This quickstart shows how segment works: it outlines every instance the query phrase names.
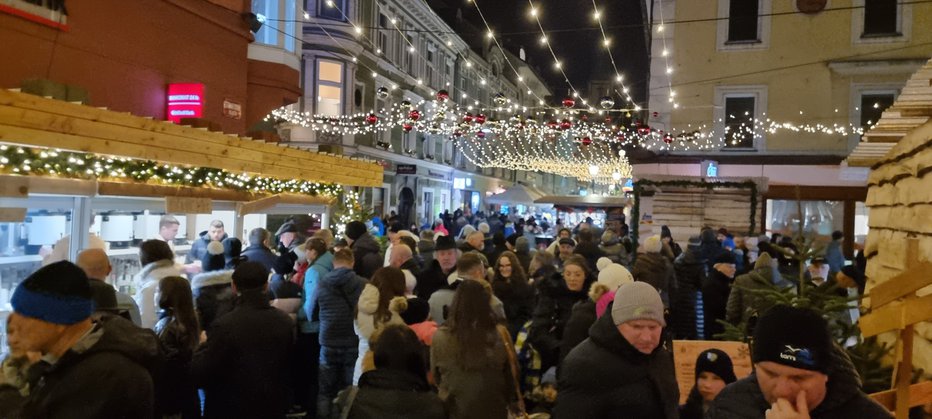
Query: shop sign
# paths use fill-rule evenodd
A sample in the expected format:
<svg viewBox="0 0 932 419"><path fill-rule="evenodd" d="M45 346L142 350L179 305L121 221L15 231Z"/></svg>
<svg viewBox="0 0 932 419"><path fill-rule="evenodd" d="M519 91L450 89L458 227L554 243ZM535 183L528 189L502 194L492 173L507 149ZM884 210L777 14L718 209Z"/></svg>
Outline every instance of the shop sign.
<svg viewBox="0 0 932 419"><path fill-rule="evenodd" d="M416 174L417 172L417 166L412 164L397 164L396 169L396 174Z"/></svg>
<svg viewBox="0 0 932 419"><path fill-rule="evenodd" d="M428 170L428 176L431 177L439 179L447 180L448 179L448 175L446 173L433 171L434 170Z"/></svg>
<svg viewBox="0 0 932 419"><path fill-rule="evenodd" d="M719 176L719 165L717 161L707 160L703 160L701 163L701 177L708 178L713 178Z"/></svg>
<svg viewBox="0 0 932 419"><path fill-rule="evenodd" d="M224 99L223 104L223 115L226 117L238 120L242 118L242 105L239 103L228 99Z"/></svg>
<svg viewBox="0 0 932 419"><path fill-rule="evenodd" d="M0 0L0 13L5 13L16 16L35 23L65 31L69 29L67 22L67 10L65 6L65 0Z"/></svg>
<svg viewBox="0 0 932 419"><path fill-rule="evenodd" d="M174 83L168 85L167 102L167 110L168 120L175 123L180 123L181 118L202 118L204 99L203 95L204 89L204 85L200 83Z"/></svg>

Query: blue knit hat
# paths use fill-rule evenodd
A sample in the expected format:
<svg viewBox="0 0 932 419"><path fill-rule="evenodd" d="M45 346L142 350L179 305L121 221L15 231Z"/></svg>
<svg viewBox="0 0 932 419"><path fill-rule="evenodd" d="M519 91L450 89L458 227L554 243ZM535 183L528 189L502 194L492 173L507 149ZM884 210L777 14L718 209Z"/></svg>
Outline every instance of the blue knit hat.
<svg viewBox="0 0 932 419"><path fill-rule="evenodd" d="M15 312L21 315L55 324L68 325L74 324L89 318L95 310L91 289L88 278L82 269L68 261L60 261L41 268L25 279L16 289L11 299L11 303Z"/></svg>

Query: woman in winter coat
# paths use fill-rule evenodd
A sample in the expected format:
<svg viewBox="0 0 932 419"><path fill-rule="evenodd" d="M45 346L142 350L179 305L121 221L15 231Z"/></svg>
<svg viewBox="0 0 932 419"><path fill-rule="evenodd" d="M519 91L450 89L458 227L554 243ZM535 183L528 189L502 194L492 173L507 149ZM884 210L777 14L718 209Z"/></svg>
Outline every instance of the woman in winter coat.
<svg viewBox="0 0 932 419"><path fill-rule="evenodd" d="M702 286L705 340L714 340L716 335L724 332L724 327L718 320L725 321L727 303L736 272L735 255L729 252L719 255L714 261L713 267Z"/></svg>
<svg viewBox="0 0 932 419"><path fill-rule="evenodd" d="M392 324L405 325L404 321L400 314L407 309L407 300L405 296L405 275L400 269L389 267L383 267L375 271L371 280L364 288L358 300L354 329L359 339L359 353L354 372L353 383L358 385L359 379L363 372L363 360L369 350L369 340L378 329Z"/></svg>
<svg viewBox="0 0 932 419"><path fill-rule="evenodd" d="M232 280L233 268L226 269L224 250L224 245L217 241L212 241L207 246L207 251L201 261L202 265L202 272L194 276L191 281L192 289L201 330L209 332L211 326L215 320L233 309L235 297L232 287Z"/></svg>
<svg viewBox="0 0 932 419"><path fill-rule="evenodd" d="M480 281L462 281L458 287L453 300L450 317L434 336L431 348L431 370L438 387L440 397L446 405L451 418L504 419L508 416L508 404L515 399L516 392L506 350L513 350L497 329L496 320L488 302L491 296L486 288Z"/></svg>
<svg viewBox="0 0 932 419"><path fill-rule="evenodd" d="M616 263L611 263L609 258L605 257L598 261L599 274L597 282L592 283L588 293L588 299L578 302L573 306L571 315L564 329L560 352L561 361L568 355L570 351L589 336L589 330L598 318L604 315L609 303L614 299L615 291L623 284L633 282L634 278L631 274L623 265Z"/></svg>
<svg viewBox="0 0 932 419"><path fill-rule="evenodd" d="M702 419L706 417L706 413L714 400L725 386L736 381L732 362L727 353L718 349L709 349L699 353L695 366L695 383L685 403L679 407L680 419Z"/></svg>
<svg viewBox="0 0 932 419"><path fill-rule="evenodd" d="M379 331L372 341L372 347L375 369L364 373L359 380L359 385L350 387L338 396L337 405L342 418L353 419L402 419L406 418L439 419L447 419L447 415L443 403L430 386L427 379L427 363L425 351L414 332L407 327L399 325L388 325Z"/></svg>
<svg viewBox="0 0 932 419"><path fill-rule="evenodd" d="M587 260L579 255L572 255L564 261L564 270L562 274L556 274L540 284L540 294L537 305L534 310L532 322L527 339L540 354L542 359L542 371L546 371L551 367L557 366L560 360L560 348L564 335L564 329L571 316L573 305L589 298L587 293L594 281L589 271Z"/></svg>
<svg viewBox="0 0 932 419"><path fill-rule="evenodd" d="M154 328L162 347L165 359L158 391L159 411L163 417L190 419L200 417L200 408L197 390L190 376L190 366L194 351L199 342L200 331L193 305L193 298L188 280L177 276L172 276L160 279L157 293L160 310L160 319Z"/></svg>
<svg viewBox="0 0 932 419"><path fill-rule="evenodd" d="M669 309L671 298L675 293L676 287L676 278L674 272L674 266L668 259L661 254L662 248L662 241L661 237L656 235L646 239L643 246L644 253L639 254L631 271L636 281L645 282L653 286L660 294L665 308Z"/></svg>
<svg viewBox="0 0 932 419"><path fill-rule="evenodd" d="M538 292L541 284L550 280L556 272L555 259L554 255L552 253L545 251L539 251L535 253L530 262L528 271L529 275L529 281L535 288Z"/></svg>
<svg viewBox="0 0 932 419"><path fill-rule="evenodd" d="M139 256L142 269L134 279L137 291L134 298L140 310L142 327L152 329L158 321L158 310L155 295L160 280L165 277L172 276L180 276L181 272L175 264L173 252L165 241L153 239L140 243Z"/></svg>
<svg viewBox="0 0 932 419"><path fill-rule="evenodd" d="M514 339L520 329L531 317L534 306L534 290L528 282L525 271L520 265L519 260L513 252L505 251L498 258L494 269L495 274L491 285L495 296L501 300L504 308L510 334Z"/></svg>
<svg viewBox="0 0 932 419"><path fill-rule="evenodd" d="M660 236L663 243L669 247L672 255L671 261L676 259L683 251L680 245L673 240L672 234L669 228L665 225L661 227L661 232Z"/></svg>

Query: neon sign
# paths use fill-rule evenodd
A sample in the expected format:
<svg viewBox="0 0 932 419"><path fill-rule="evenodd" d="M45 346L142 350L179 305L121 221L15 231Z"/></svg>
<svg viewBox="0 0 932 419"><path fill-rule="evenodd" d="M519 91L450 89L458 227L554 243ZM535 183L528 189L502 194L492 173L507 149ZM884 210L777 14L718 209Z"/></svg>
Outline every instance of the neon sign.
<svg viewBox="0 0 932 419"><path fill-rule="evenodd" d="M182 118L200 118L202 115L204 100L204 85L199 83L174 83L168 85L167 100L167 119L172 122L179 124Z"/></svg>

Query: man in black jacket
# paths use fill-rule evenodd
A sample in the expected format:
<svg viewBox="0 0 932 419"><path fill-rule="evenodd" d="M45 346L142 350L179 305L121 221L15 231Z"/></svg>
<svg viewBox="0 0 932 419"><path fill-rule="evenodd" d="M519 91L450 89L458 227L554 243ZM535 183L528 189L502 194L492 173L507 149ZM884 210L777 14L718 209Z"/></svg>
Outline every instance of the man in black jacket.
<svg viewBox="0 0 932 419"><path fill-rule="evenodd" d="M715 400L707 415L710 419L753 418L782 419L797 418L811 419L846 418L872 419L891 418L891 414L863 393L858 375L844 351L833 344L826 322L819 314L811 310L780 305L770 309L759 319L755 329L752 356L756 372L726 387Z"/></svg>
<svg viewBox="0 0 932 419"><path fill-rule="evenodd" d="M263 265L255 262L245 262L238 266L233 274L233 289L238 295L236 308L220 318L215 322L208 340L198 348L191 365L192 376L201 388L206 389L205 418L230 418L234 417L267 418L283 418L288 409L287 391L290 351L294 342L294 325L288 315L270 305L267 292L268 284L268 272Z"/></svg>
<svg viewBox="0 0 932 419"><path fill-rule="evenodd" d="M668 349L661 345L661 331L665 325L663 305L658 292L649 284L642 282L633 282L618 287L610 315L604 315L590 328L589 337L570 352L563 362L559 378L559 393L554 413L555 418L601 418L618 417L644 419L674 419L678 417L678 389L675 377L672 355Z"/></svg>
<svg viewBox="0 0 932 419"><path fill-rule="evenodd" d="M357 274L369 280L376 270L383 266L383 259L380 254L381 250L380 246L368 232L365 224L360 221L352 221L345 226L345 237L355 256L354 269Z"/></svg>
<svg viewBox="0 0 932 419"><path fill-rule="evenodd" d="M449 287L447 278L454 272L458 258L458 251L456 247L455 240L449 236L438 236L436 242L434 260L422 271L417 276L417 281L415 293L420 299L429 300L431 295L438 290Z"/></svg>
<svg viewBox="0 0 932 419"><path fill-rule="evenodd" d="M80 268L66 260L45 266L31 275L15 289L11 302L14 310L9 319L10 346L16 350L12 356L24 356L24 365L33 364L20 370L26 379L12 384L20 388L11 387L7 377L0 375L0 416L32 418L152 418L155 413L153 372L157 371L160 358L158 339L151 330L136 327L129 321L117 316L105 316L94 322L91 318L94 308L88 279ZM23 398L19 390L28 388L28 396Z"/></svg>

